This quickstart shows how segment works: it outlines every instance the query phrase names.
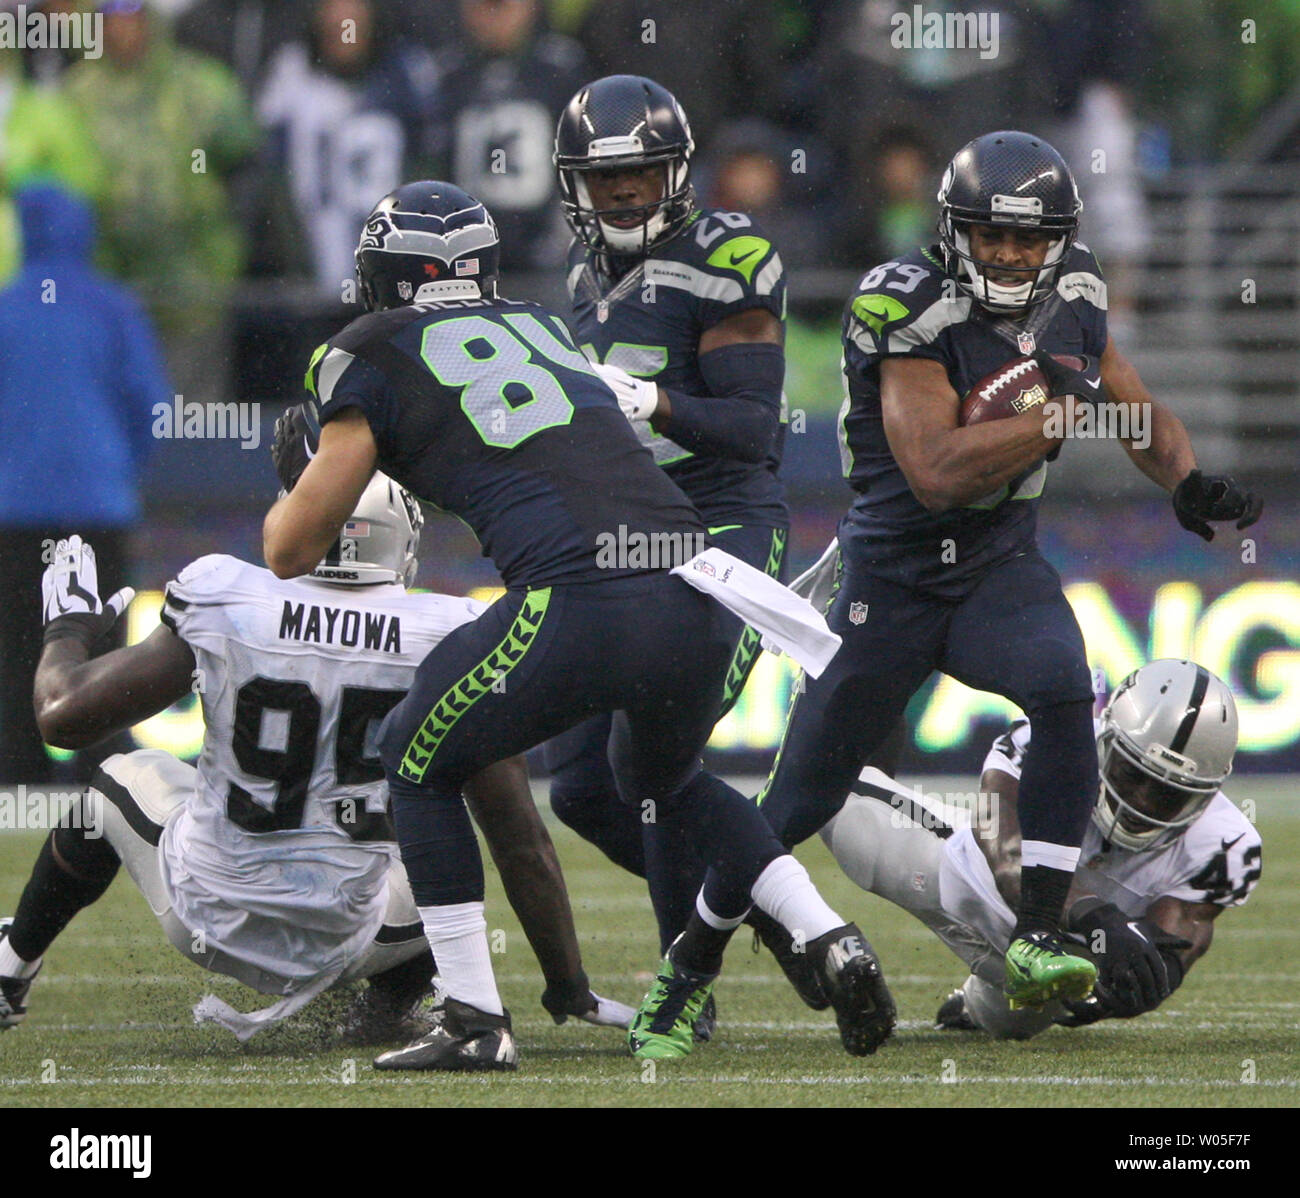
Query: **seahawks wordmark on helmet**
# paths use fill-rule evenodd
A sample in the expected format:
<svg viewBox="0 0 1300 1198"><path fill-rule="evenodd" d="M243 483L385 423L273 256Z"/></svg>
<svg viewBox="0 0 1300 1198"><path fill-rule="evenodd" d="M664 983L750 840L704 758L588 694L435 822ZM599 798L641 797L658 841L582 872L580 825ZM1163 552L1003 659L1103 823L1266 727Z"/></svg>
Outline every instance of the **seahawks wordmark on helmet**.
<svg viewBox="0 0 1300 1198"><path fill-rule="evenodd" d="M945 170L937 197L940 207L938 230L946 269L962 289L984 308L999 313L1022 315L1052 294L1064 259L1077 236L1082 206L1071 171L1057 151L1043 140L1019 131L998 131L978 137L959 150ZM988 273L993 264L976 258L970 249L970 225L1005 226L1046 234L1051 238L1042 265L1028 268L997 265L997 272L1022 276L1024 281L1011 285L993 282Z"/></svg>

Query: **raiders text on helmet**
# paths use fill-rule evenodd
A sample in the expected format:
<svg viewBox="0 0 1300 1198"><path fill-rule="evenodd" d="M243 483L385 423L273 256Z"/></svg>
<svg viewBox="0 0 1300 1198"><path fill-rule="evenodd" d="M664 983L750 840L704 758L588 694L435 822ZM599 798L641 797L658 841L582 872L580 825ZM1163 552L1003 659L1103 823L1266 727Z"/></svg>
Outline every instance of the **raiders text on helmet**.
<svg viewBox="0 0 1300 1198"><path fill-rule="evenodd" d="M641 76L613 75L588 84L573 97L559 119L554 157L564 213L577 238L591 249L621 255L645 255L654 246L673 237L689 220L695 201L688 173L694 145L686 115L673 95L657 83ZM603 218L616 214L614 209L597 210L592 202L585 175L590 171L640 167L661 163L664 177L663 199L634 209L616 210L619 217L641 216L639 226L619 229Z"/></svg>
<svg viewBox="0 0 1300 1198"><path fill-rule="evenodd" d="M347 585L366 585L397 582L409 587L413 582L418 564L417 559L423 516L418 501L407 491L382 472L376 472L328 553L310 576L318 580Z"/></svg>
<svg viewBox="0 0 1300 1198"><path fill-rule="evenodd" d="M1220 679L1195 662L1160 658L1133 672L1117 687L1101 717L1102 726L1098 736L1101 787L1093 819L1105 839L1137 852L1165 844L1178 835L1204 811L1230 772L1238 738L1237 710L1230 690Z"/></svg>
<svg viewBox="0 0 1300 1198"><path fill-rule="evenodd" d="M495 296L499 258L499 236L493 218L484 205L459 188L444 182L426 180L405 184L380 200L366 221L356 253L356 267L364 303L369 311L379 311L418 301Z"/></svg>
<svg viewBox="0 0 1300 1198"><path fill-rule="evenodd" d="M938 230L947 271L978 304L993 312L1021 315L1051 295L1065 257L1076 239L1082 207L1071 171L1056 150L1043 140L1023 132L1000 131L976 138L961 149L946 168L937 198L940 206ZM995 284L982 273L988 264L976 260L970 250L969 225L1011 226L1048 234L1051 238L1042 267L1023 271L1024 281L1015 285Z"/></svg>

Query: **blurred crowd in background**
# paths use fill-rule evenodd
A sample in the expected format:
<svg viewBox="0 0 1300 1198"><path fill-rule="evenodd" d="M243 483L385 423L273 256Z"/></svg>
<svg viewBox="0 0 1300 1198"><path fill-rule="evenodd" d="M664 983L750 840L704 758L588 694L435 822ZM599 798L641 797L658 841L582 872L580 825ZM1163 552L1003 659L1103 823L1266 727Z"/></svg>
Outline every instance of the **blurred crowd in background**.
<svg viewBox="0 0 1300 1198"><path fill-rule="evenodd" d="M751 212L768 228L789 266L863 268L930 239L937 177L947 159L966 139L995 127L1029 128L1052 140L1075 166L1087 209L1085 238L1107 267L1122 310L1125 269L1147 244L1142 187L1174 166L1223 160L1300 76L1300 0L929 0L923 11L997 14L997 51L897 47L895 16L915 13L908 0L278 0L31 0L26 11L102 13L103 57L91 60L75 50L0 50L0 193L11 196L33 178L55 179L90 199L100 218L99 265L142 293L162 336L177 389L200 398L228 386L225 312L242 280L291 280L338 304L348 303L356 230L376 200L404 177L449 177L488 203L502 227L504 269L553 271L566 247L550 159L557 113L581 83L613 71L648 74L675 92L689 113L697 145L695 180L702 203ZM11 203L0 216L0 280L16 269L23 253ZM1259 25L1243 45L1243 20ZM1300 137L1279 151L1300 156Z"/></svg>

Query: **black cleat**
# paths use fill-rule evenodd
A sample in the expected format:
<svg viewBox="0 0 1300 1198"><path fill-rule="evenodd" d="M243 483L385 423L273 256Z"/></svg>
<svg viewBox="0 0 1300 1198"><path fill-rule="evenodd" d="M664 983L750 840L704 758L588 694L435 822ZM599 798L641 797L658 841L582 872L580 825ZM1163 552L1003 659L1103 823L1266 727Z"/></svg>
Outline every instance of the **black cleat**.
<svg viewBox="0 0 1300 1198"><path fill-rule="evenodd" d="M710 1042L716 1030L717 1018L716 998L711 991L692 1028L694 1043Z"/></svg>
<svg viewBox="0 0 1300 1198"><path fill-rule="evenodd" d="M935 1030L975 1031L979 1030L969 1014L966 1005L966 996L963 988L958 988L951 993L940 1006L936 1015L934 1026Z"/></svg>
<svg viewBox="0 0 1300 1198"><path fill-rule="evenodd" d="M745 921L755 930L755 952L760 941L771 952L787 978L805 1004L815 1011L826 1010L831 1004L827 990L816 964L815 959L805 946L799 951L789 931L775 919L757 907L752 907Z"/></svg>
<svg viewBox="0 0 1300 1198"><path fill-rule="evenodd" d="M433 1012L434 1026L427 1034L404 1047L381 1054L373 1062L375 1068L381 1070L512 1071L517 1068L518 1055L512 1033L509 1012L493 1015L448 997Z"/></svg>
<svg viewBox="0 0 1300 1198"><path fill-rule="evenodd" d="M0 976L0 1031L15 1027L25 1019L27 995L39 971L39 966L37 972L26 978L19 978ZM10 917L0 921L0 941L6 938L13 921Z"/></svg>
<svg viewBox="0 0 1300 1198"><path fill-rule="evenodd" d="M869 944L855 924L850 923L827 933L808 944L808 956L818 967L835 1011L843 1045L852 1056L872 1055L892 1033L896 1020L895 1003L886 985L879 962Z"/></svg>

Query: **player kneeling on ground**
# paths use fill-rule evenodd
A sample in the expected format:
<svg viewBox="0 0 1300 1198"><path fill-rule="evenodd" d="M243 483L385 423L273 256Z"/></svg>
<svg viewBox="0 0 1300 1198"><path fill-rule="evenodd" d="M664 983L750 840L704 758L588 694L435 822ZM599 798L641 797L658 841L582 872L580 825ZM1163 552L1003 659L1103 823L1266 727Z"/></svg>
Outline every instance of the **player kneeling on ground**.
<svg viewBox="0 0 1300 1198"><path fill-rule="evenodd" d="M416 502L387 477L377 474L363 494L343 535L311 577L280 581L265 570L220 554L196 560L167 588L161 627L142 643L88 661L132 596L127 589L100 603L93 550L76 536L60 544L43 580L47 637L34 688L38 722L48 742L75 749L89 745L199 690L207 732L197 770L160 751L141 751L107 758L72 819L49 835L11 922L0 925L0 1030L20 1023L44 953L75 914L101 897L123 863L177 949L196 963L280 999L266 1009L243 1015L211 995L195 1010L245 1038L296 1011L335 982L371 978L344 1030L360 1042L389 1041L413 1034L435 966L395 847L382 768L373 748L375 726L409 689L417 664L446 634L483 612L476 601L439 595L408 596L422 519ZM583 999L566 1012L624 1024L631 1010L614 1010L591 995L581 969L557 860L532 802L523 761L517 757L488 767L472 782L480 801L490 804L489 840L505 875L513 865L540 892L535 904L568 919L568 939L554 935L555 956L570 948L566 974L548 970L553 990L581 986Z"/></svg>
<svg viewBox="0 0 1300 1198"><path fill-rule="evenodd" d="M1099 974L1092 997L1082 1002L1052 1002L1040 1010L1012 1010L1005 995L1003 955L1010 941L1020 886L1020 831L1017 808L1020 775L1031 732L1028 721L1018 721L996 741L986 759L980 789L997 804L980 810L972 827L952 828L918 805L918 795L873 769L865 769L842 811L821 835L847 874L863 888L903 907L929 926L972 969L969 978L939 1008L937 1027L983 1030L998 1038L1028 1039L1054 1023L1076 1027L1105 1018L1132 1018L1154 1009L1174 992L1211 943L1214 921L1225 908L1243 904L1261 874L1261 841L1257 830L1219 789L1231 769L1238 731L1235 702L1225 683L1192 661L1159 660L1139 668L1119 685L1095 727L1102 783L1066 907L1067 932L1095 960Z"/></svg>

